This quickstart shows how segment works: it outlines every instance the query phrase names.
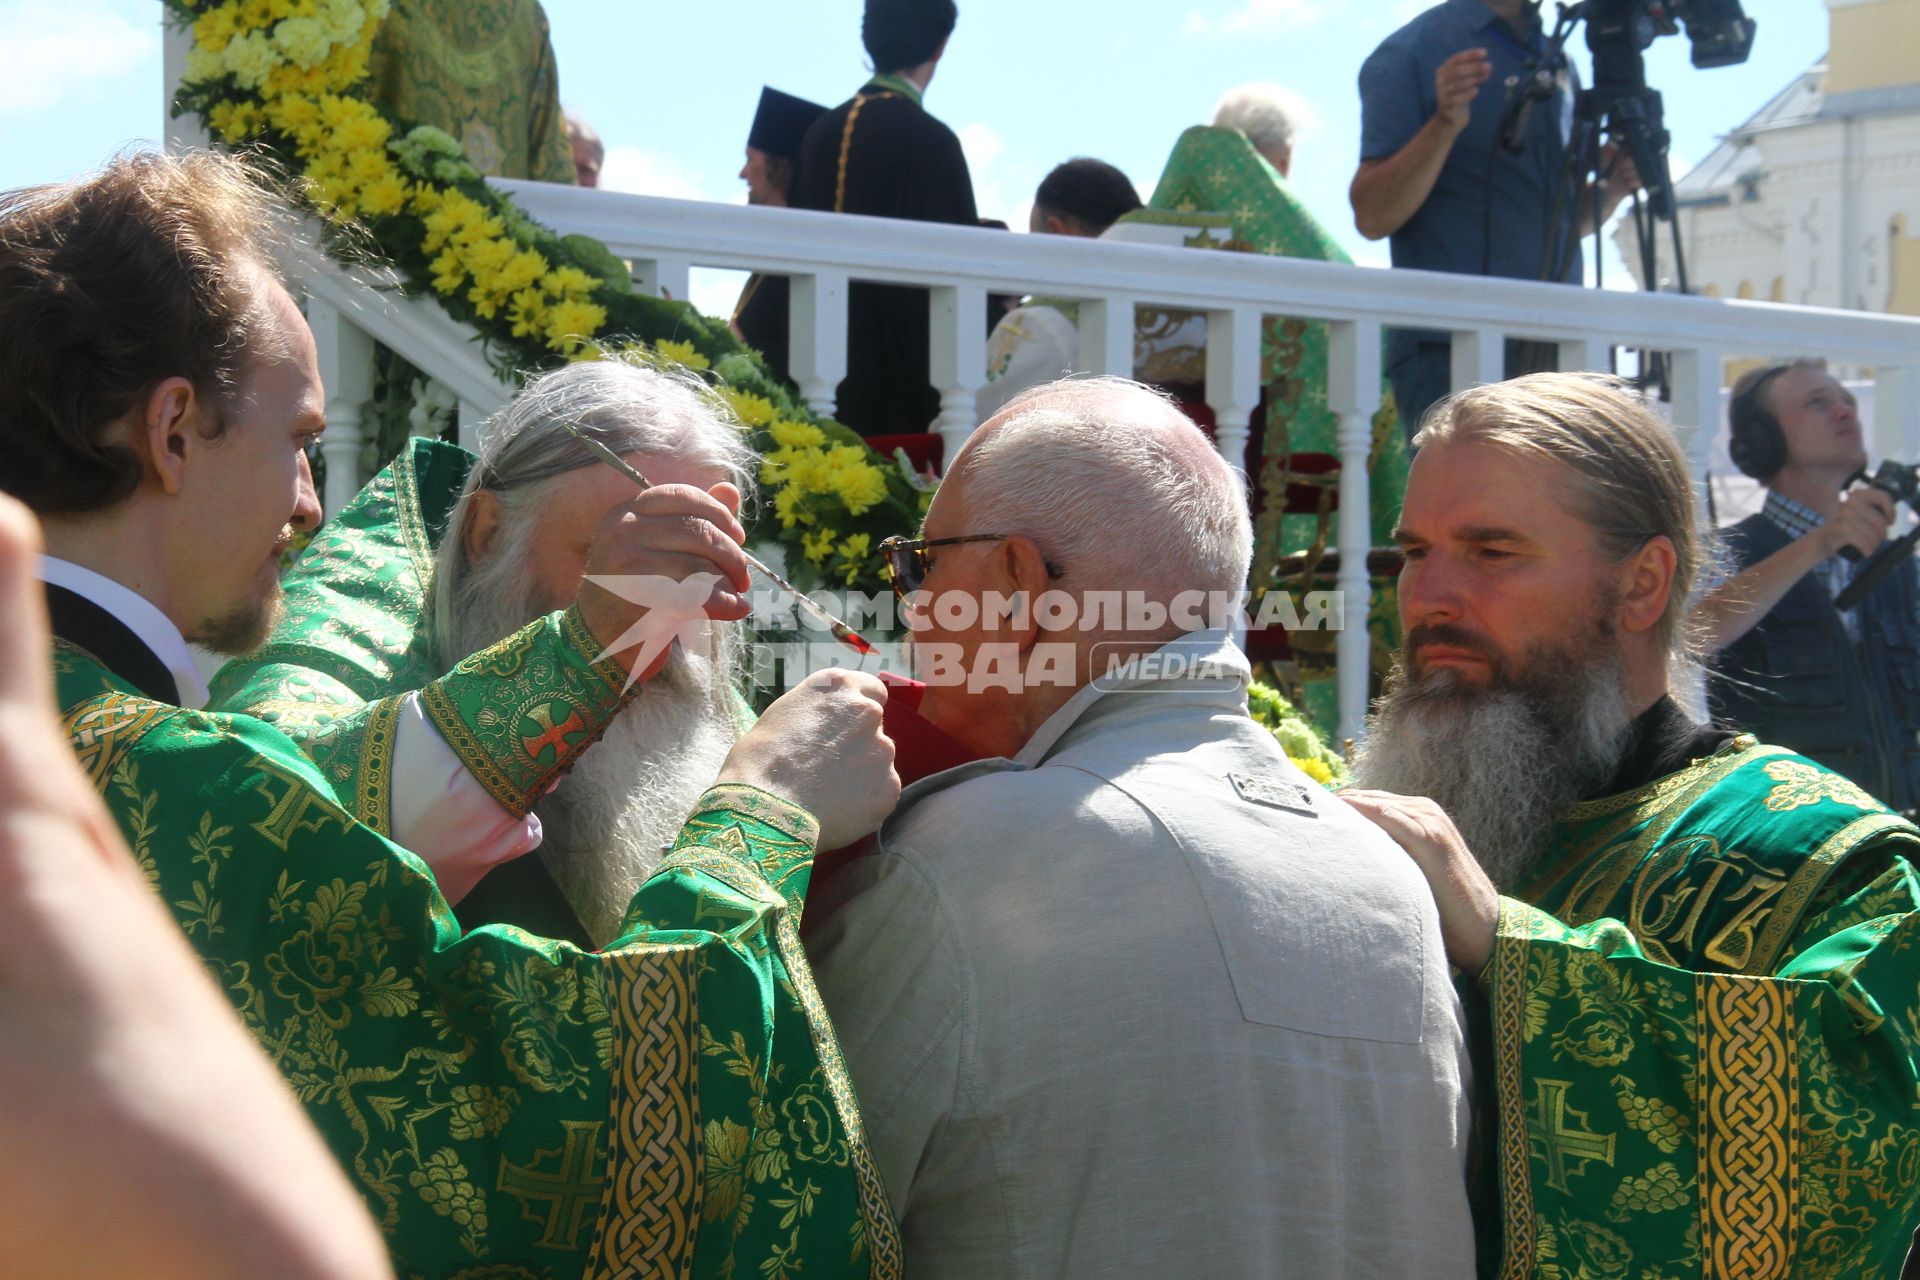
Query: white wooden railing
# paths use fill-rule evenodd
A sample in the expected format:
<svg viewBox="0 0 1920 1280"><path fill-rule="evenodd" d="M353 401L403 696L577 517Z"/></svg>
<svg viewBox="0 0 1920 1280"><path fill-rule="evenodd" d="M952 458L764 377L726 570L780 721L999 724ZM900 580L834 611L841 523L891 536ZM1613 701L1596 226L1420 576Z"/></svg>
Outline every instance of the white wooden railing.
<svg viewBox="0 0 1920 1280"><path fill-rule="evenodd" d="M975 397L982 383L988 293L1034 293L1079 300L1082 371L1130 373L1136 303L1200 311L1208 316L1206 391L1223 455L1238 464L1260 388L1260 326L1268 314L1323 321L1331 328L1329 405L1340 416L1339 547L1365 549L1370 541L1367 458L1381 391L1381 330L1394 325L1452 332L1454 382L1459 387L1500 378L1506 337L1557 343L1562 369L1606 369L1615 345L1666 351L1672 356L1672 421L1700 475L1719 410L1723 364L1727 358L1814 356L1876 370L1875 452L1904 459L1920 454L1920 320L1744 301L1576 290L1566 287L888 220L662 199L527 182L499 182L530 214L558 232L591 235L632 264L639 286L685 299L692 268L762 269L792 278L790 370L807 404L827 414L846 367L846 302L850 282L910 283L930 289L932 375L942 406L935 424L950 457L974 426ZM337 485L351 493L359 407L370 390L371 340L384 342L457 393L463 439L510 392L491 373L464 331L431 305L368 289L362 277L321 265L305 284L329 390L328 455L342 459ZM1366 706L1369 649L1365 555L1341 556L1342 630L1338 640L1340 736L1358 738Z"/></svg>

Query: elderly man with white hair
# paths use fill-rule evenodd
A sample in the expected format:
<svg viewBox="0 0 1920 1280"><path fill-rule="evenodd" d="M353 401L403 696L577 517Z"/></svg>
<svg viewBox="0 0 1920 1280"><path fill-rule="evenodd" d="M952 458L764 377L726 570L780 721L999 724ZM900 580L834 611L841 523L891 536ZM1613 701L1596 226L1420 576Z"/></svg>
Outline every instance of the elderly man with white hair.
<svg viewBox="0 0 1920 1280"><path fill-rule="evenodd" d="M1305 114L1303 101L1294 92L1276 84L1263 82L1242 85L1228 91L1217 104L1212 127L1236 130L1243 134L1264 159L1284 178L1289 177L1296 131L1296 118Z"/></svg>
<svg viewBox="0 0 1920 1280"><path fill-rule="evenodd" d="M811 955L859 1094L874 1155L903 1228L908 1271L918 1277L1260 1275L1469 1277L1474 1259L1464 1174L1468 1125L1466 1048L1433 900L1404 856L1355 812L1300 774L1246 710L1247 663L1206 605L1239 598L1252 537L1241 477L1169 402L1136 383L1101 379L1053 383L1018 398L967 441L932 504L920 538L886 547L890 567L913 612L915 665L928 682L921 713L984 758L909 786L875 848L815 894Z"/></svg>
<svg viewBox="0 0 1920 1280"><path fill-rule="evenodd" d="M225 707L273 718L327 765L348 775L388 829L426 852L464 926L506 922L586 946L604 944L749 719L735 686L743 640L736 621L665 619L680 639L641 672L638 692L611 717L546 715L525 694L545 677L523 672L466 673L466 715L432 716L434 724L473 723L473 741L422 735L413 721L450 696L438 683L463 660L596 589L582 574L625 576L666 585L704 573L718 580L705 604L713 619L739 619L746 612L726 546L756 461L721 401L694 378L618 361L581 363L536 378L485 426L479 460L450 445L421 439L332 520L287 582L289 611L264 651L229 667L215 687ZM496 762L544 739L575 756L560 781L522 802ZM638 502L635 485L564 428L570 425L616 451L654 483ZM640 550L623 561L610 558L603 524L613 518L635 524L624 540ZM378 751L382 707L394 707L393 750ZM500 744L482 740L489 723L499 729Z"/></svg>

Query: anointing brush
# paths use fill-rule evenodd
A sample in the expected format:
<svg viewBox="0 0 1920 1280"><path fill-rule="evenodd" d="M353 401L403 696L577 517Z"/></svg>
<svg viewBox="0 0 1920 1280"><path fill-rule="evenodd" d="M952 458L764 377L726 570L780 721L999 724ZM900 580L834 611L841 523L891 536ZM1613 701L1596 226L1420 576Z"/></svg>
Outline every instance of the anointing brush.
<svg viewBox="0 0 1920 1280"><path fill-rule="evenodd" d="M874 646L858 633L753 555L743 549L743 554L749 566L792 595L797 603L827 626L833 636L863 656L874 652ZM564 428L604 461L624 474L644 491L653 487L652 482L608 446L587 434L571 423L563 423Z"/></svg>

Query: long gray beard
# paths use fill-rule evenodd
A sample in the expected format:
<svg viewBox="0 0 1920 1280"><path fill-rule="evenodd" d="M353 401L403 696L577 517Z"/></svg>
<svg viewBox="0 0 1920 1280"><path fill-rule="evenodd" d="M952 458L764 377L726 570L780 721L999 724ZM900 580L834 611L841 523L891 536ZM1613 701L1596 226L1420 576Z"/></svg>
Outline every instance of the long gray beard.
<svg viewBox="0 0 1920 1280"><path fill-rule="evenodd" d="M597 947L614 939L635 892L654 870L718 772L738 734L727 699L717 696L716 663L677 650L634 702L616 718L601 741L588 749L558 786L535 807L546 832L539 854Z"/></svg>
<svg viewBox="0 0 1920 1280"><path fill-rule="evenodd" d="M1566 655L1530 655L1529 669L1537 674L1521 686L1492 689L1463 682L1450 670L1435 671L1416 685L1397 664L1353 766L1356 786L1433 799L1446 811L1494 884L1504 891L1520 883L1550 849L1555 823L1569 807L1604 783L1617 768L1631 728L1616 661L1566 662Z"/></svg>
<svg viewBox="0 0 1920 1280"><path fill-rule="evenodd" d="M604 946L615 937L633 895L658 864L702 793L711 785L738 734L732 685L742 662L743 635L735 624L709 624L709 654L689 654L676 643L666 666L581 757L560 784L534 807L545 830L539 856L596 945ZM437 642L446 665L494 644L546 611L523 569L532 523L503 530L498 549L454 587L450 626Z"/></svg>

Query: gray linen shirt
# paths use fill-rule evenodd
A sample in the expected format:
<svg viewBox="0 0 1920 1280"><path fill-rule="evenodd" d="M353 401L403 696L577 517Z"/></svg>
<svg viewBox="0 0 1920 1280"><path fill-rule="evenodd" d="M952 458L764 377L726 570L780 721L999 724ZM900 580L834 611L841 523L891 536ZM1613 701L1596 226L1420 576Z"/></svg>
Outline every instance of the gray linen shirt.
<svg viewBox="0 0 1920 1280"><path fill-rule="evenodd" d="M871 1144L905 1234L908 1273L920 1280L948 1277L1137 1276L1470 1277L1474 1264L1464 1178L1470 1069L1431 894L1410 860L1372 825L1303 776L1245 711L1246 660L1218 631L1185 636L1160 652L1212 664L1218 678L1141 680L1080 690L1014 758L973 763L914 784L880 834L880 851L847 867L809 908L824 912L812 944L816 974L854 1078Z"/></svg>

